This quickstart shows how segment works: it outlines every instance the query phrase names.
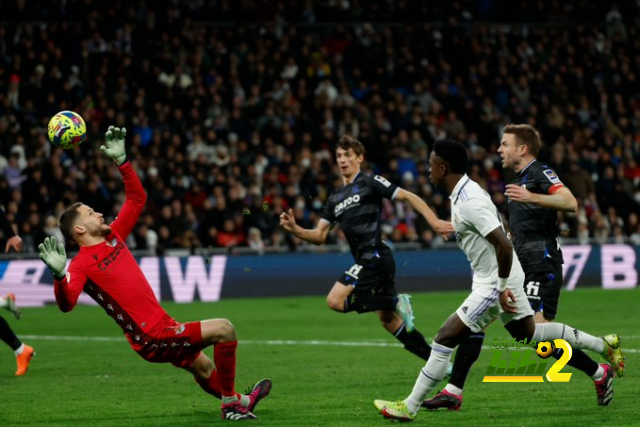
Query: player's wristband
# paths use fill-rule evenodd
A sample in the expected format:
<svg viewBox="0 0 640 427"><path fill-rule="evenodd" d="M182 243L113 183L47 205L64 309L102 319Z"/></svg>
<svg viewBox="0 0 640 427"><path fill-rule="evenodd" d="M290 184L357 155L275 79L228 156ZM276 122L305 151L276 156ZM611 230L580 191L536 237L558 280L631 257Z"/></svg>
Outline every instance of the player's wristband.
<svg viewBox="0 0 640 427"><path fill-rule="evenodd" d="M499 277L498 280L498 291L500 292L504 292L507 288L508 282L508 278L503 278Z"/></svg>

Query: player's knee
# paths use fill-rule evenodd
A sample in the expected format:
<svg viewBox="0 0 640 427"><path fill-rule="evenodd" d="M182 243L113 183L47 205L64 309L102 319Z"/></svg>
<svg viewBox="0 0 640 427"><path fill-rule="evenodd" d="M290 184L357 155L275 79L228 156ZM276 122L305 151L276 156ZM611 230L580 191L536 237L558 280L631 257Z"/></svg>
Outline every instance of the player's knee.
<svg viewBox="0 0 640 427"><path fill-rule="evenodd" d="M511 322L506 325L508 330L512 336L514 338L518 341L526 339L528 340L532 340L535 333L536 328L536 324L534 321L532 316L528 316L523 319L517 321Z"/></svg>
<svg viewBox="0 0 640 427"><path fill-rule="evenodd" d="M401 318L394 312L387 310L378 310L376 312L383 327L389 331L394 332L401 326L403 322Z"/></svg>
<svg viewBox="0 0 640 427"><path fill-rule="evenodd" d="M462 338L453 336L445 331L440 330L436 335L433 340L434 343L437 343L445 347L452 348L456 347L459 343L458 341Z"/></svg>
<svg viewBox="0 0 640 427"><path fill-rule="evenodd" d="M332 310L341 312L344 311L344 300L339 297L334 296L330 294L327 297L327 306Z"/></svg>
<svg viewBox="0 0 640 427"><path fill-rule="evenodd" d="M219 329L220 341L236 341L237 337L236 331L234 325L227 319L222 319L220 322Z"/></svg>

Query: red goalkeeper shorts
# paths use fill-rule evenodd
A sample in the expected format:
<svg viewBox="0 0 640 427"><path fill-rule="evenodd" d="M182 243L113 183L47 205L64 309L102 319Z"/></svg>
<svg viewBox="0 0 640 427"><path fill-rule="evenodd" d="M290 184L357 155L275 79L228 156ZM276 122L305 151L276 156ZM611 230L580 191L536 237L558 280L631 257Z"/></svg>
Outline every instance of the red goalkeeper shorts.
<svg viewBox="0 0 640 427"><path fill-rule="evenodd" d="M130 333L126 335L133 349L146 360L153 363L171 363L178 367L185 368L190 366L199 355L203 347L200 322L180 323L166 314L153 328L146 333Z"/></svg>

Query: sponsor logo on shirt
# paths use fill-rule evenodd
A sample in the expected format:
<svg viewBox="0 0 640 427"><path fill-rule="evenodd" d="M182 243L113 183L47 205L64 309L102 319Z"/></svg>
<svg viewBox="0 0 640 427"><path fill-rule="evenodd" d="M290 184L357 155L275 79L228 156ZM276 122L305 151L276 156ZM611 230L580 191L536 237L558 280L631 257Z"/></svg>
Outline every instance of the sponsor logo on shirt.
<svg viewBox="0 0 640 427"><path fill-rule="evenodd" d="M115 262L115 261L121 253L125 246L123 242L117 242L115 238L111 243L113 244L106 244L115 248L110 255L105 258L98 264L98 268L102 271L105 271L111 264Z"/></svg>
<svg viewBox="0 0 640 427"><path fill-rule="evenodd" d="M358 206L361 198L359 194L354 194L356 195L350 196L337 205L336 206L334 210L334 214L337 216L341 214L344 210L349 209L347 208Z"/></svg>

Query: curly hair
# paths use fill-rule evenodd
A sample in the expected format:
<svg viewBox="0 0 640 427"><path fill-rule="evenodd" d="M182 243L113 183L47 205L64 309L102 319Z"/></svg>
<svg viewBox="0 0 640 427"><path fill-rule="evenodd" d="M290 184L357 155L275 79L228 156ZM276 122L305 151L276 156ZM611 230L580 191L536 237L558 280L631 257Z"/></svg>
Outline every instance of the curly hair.
<svg viewBox="0 0 640 427"><path fill-rule="evenodd" d="M442 139L435 142L433 148L435 155L443 160L455 174L462 174L466 173L468 164L468 155L466 146L462 143L453 139Z"/></svg>

